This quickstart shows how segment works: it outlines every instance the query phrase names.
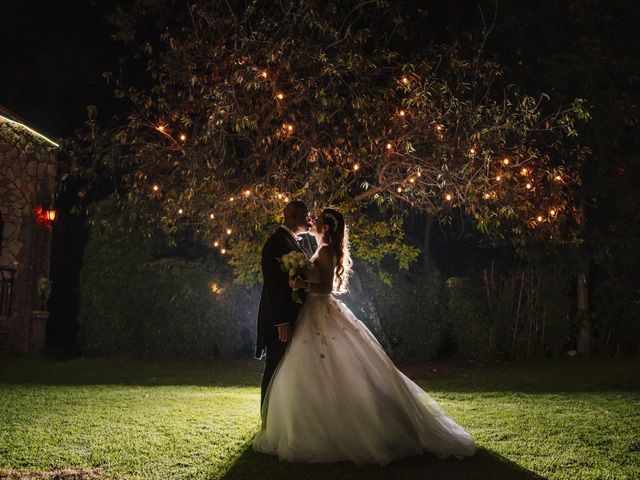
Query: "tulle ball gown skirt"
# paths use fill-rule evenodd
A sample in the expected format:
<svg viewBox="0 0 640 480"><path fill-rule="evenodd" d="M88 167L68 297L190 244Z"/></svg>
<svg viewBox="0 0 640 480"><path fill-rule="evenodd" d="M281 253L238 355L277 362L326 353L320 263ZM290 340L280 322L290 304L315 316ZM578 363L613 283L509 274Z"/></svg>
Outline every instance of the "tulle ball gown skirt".
<svg viewBox="0 0 640 480"><path fill-rule="evenodd" d="M331 295L312 295L307 300L300 313L292 341L268 388L262 411L262 430L254 437L253 449L267 454L276 455L282 460L298 462L325 463L349 460L357 464L385 464L402 457L430 452L440 457L454 456L461 458L475 454L475 443L472 437L459 425L424 391L396 368L373 335L344 304Z"/></svg>

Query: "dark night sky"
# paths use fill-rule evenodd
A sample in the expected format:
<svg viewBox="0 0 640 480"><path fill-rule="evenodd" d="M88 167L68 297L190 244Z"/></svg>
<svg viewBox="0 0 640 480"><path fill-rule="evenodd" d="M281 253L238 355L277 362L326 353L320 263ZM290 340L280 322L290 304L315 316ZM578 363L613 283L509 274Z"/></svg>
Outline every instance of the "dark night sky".
<svg viewBox="0 0 640 480"><path fill-rule="evenodd" d="M86 121L86 105L98 105L99 123L107 124L112 115L125 107L114 99L112 86L107 85L101 76L104 71L117 71L120 57L127 54L123 48L110 39L113 29L104 18L105 14L113 10L118 0L0 0L0 104L26 120L42 132L56 138L71 136ZM431 5L430 10L437 12L435 16L440 22L444 16L439 10L448 8L434 2L423 2Z"/></svg>
<svg viewBox="0 0 640 480"><path fill-rule="evenodd" d="M70 136L86 119L86 105L93 104L98 106L99 116L104 120L112 115L116 106L112 94L112 88L102 80L102 71L117 69L119 52L110 38L112 30L104 19L104 13L112 8L114 1L66 0L47 1L39 0L1 0L0 5L0 73L0 104L17 114L45 133L55 137Z"/></svg>

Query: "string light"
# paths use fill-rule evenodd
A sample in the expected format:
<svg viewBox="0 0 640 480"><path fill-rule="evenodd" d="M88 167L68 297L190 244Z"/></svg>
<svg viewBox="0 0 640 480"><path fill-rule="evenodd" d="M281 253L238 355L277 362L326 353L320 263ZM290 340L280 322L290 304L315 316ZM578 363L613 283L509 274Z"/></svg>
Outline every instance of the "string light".
<svg viewBox="0 0 640 480"><path fill-rule="evenodd" d="M524 176L528 174L528 169L525 167L521 169L521 174Z"/></svg>
<svg viewBox="0 0 640 480"><path fill-rule="evenodd" d="M277 193L277 198L280 199L284 198L283 197L283 196L280 192L278 195Z"/></svg>
<svg viewBox="0 0 640 480"><path fill-rule="evenodd" d="M532 188L532 184L530 183L528 183L525 185L526 189L530 189Z"/></svg>
<svg viewBox="0 0 640 480"><path fill-rule="evenodd" d="M403 76L401 80L403 82L401 83L408 84L409 82L409 80L407 76Z"/></svg>
<svg viewBox="0 0 640 480"><path fill-rule="evenodd" d="M413 177L409 179L409 182L413 184L414 182L415 184L415 180Z"/></svg>
<svg viewBox="0 0 640 480"><path fill-rule="evenodd" d="M215 217L215 216L212 212L209 216L209 218L213 220Z"/></svg>
<svg viewBox="0 0 640 480"><path fill-rule="evenodd" d="M226 253L226 249L224 248L222 248L220 252L220 253L224 255Z"/></svg>
<svg viewBox="0 0 640 480"><path fill-rule="evenodd" d="M181 208L178 209L178 214L183 214L183 209Z"/></svg>
<svg viewBox="0 0 640 480"><path fill-rule="evenodd" d="M555 216L557 212L556 211L555 209L551 209L549 213L550 213L551 216Z"/></svg>
<svg viewBox="0 0 640 480"><path fill-rule="evenodd" d="M277 94L276 97L279 100L283 100L284 98L284 94L281 92Z"/></svg>
<svg viewBox="0 0 640 480"><path fill-rule="evenodd" d="M503 164L505 165L509 165L510 162L509 158L504 158L503 160Z"/></svg>
<svg viewBox="0 0 640 480"><path fill-rule="evenodd" d="M245 190L244 195L248 197L249 196L251 195L251 190Z"/></svg>
<svg viewBox="0 0 640 480"><path fill-rule="evenodd" d="M184 133L180 135L180 139L181 141L185 141L187 137L186 138L186 133L185 135Z"/></svg>
<svg viewBox="0 0 640 480"><path fill-rule="evenodd" d="M540 214L537 218L537 219L538 222L542 222L543 220L543 218Z"/></svg>
<svg viewBox="0 0 640 480"><path fill-rule="evenodd" d="M483 196L484 199L487 200L492 196L488 193L485 193Z"/></svg>
<svg viewBox="0 0 640 480"><path fill-rule="evenodd" d="M446 193L445 198L447 201L451 201L452 200L452 196L451 194L447 194Z"/></svg>
<svg viewBox="0 0 640 480"><path fill-rule="evenodd" d="M164 132L165 128L165 126L163 125L159 125L158 127L157 125L157 130L161 131L159 132Z"/></svg>
<svg viewBox="0 0 640 480"><path fill-rule="evenodd" d="M495 180L498 182L500 182L502 178L499 174L498 176L496 176Z"/></svg>
<svg viewBox="0 0 640 480"><path fill-rule="evenodd" d="M435 127L438 132L441 132L442 131L444 127L441 125L436 125L436 127Z"/></svg>
<svg viewBox="0 0 640 480"><path fill-rule="evenodd" d="M356 163L353 167L354 172L355 171L358 171L360 167L359 164Z"/></svg>
<svg viewBox="0 0 640 480"><path fill-rule="evenodd" d="M227 228L226 230L226 234L229 235L231 235L232 231L230 228Z"/></svg>
<svg viewBox="0 0 640 480"><path fill-rule="evenodd" d="M562 179L562 177L558 175L558 176L555 177L556 182L557 181L561 181Z"/></svg>
<svg viewBox="0 0 640 480"><path fill-rule="evenodd" d="M154 184L152 188L155 192L159 191L159 186L156 184Z"/></svg>
<svg viewBox="0 0 640 480"><path fill-rule="evenodd" d="M233 197L230 197L229 201L232 202L236 199L232 196Z"/></svg>
<svg viewBox="0 0 640 480"><path fill-rule="evenodd" d="M402 188L400 187L397 188L397 193L402 193Z"/></svg>
<svg viewBox="0 0 640 480"><path fill-rule="evenodd" d="M264 70L261 74L262 77L266 79L268 76L268 74L266 70Z"/></svg>
<svg viewBox="0 0 640 480"><path fill-rule="evenodd" d="M290 132L294 131L293 130L293 125L289 124L287 127L287 130Z"/></svg>
<svg viewBox="0 0 640 480"><path fill-rule="evenodd" d="M389 150L393 149L392 148L392 144L391 143L387 143L386 145L386 149Z"/></svg>
<svg viewBox="0 0 640 480"><path fill-rule="evenodd" d="M404 117L406 114L407 113L403 110L400 110L399 112L399 116Z"/></svg>
<svg viewBox="0 0 640 480"><path fill-rule="evenodd" d="M219 245L219 241L216 241L213 243L214 247L218 247Z"/></svg>
<svg viewBox="0 0 640 480"><path fill-rule="evenodd" d="M474 155L476 154L476 150L474 148L470 148L469 153L470 155Z"/></svg>
<svg viewBox="0 0 640 480"><path fill-rule="evenodd" d="M33 135L46 141L55 147L59 147L60 145L39 132L26 125L22 123L7 117L0 115L0 122L6 122L17 126L26 130Z"/></svg>
<svg viewBox="0 0 640 480"><path fill-rule="evenodd" d="M289 202L289 198L285 196L284 199L284 201L288 203Z"/></svg>
<svg viewBox="0 0 640 480"><path fill-rule="evenodd" d="M421 172L417 172L417 176L420 177L421 177Z"/></svg>

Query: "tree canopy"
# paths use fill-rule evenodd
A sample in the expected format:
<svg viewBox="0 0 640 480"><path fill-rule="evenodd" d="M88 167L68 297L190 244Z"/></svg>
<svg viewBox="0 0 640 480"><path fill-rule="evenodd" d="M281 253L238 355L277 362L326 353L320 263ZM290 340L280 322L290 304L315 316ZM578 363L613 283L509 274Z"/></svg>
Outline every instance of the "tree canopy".
<svg viewBox="0 0 640 480"><path fill-rule="evenodd" d="M408 212L422 212L445 220L455 209L472 219L478 231L495 242L522 246L530 242L576 242L581 213L575 200L580 162L588 151L576 144L576 121L589 119L580 99L559 109L544 95L535 98L502 81L502 66L483 58L481 45L473 49L458 45L412 44L412 39L422 24L395 2L367 2L288 0L281 2L166 2L139 0L113 14L121 39L145 62L150 82L144 87L129 85L117 78L117 95L130 99L133 109L124 123L108 131L94 131L76 144L78 154L94 159L74 173L112 177L117 195L151 224L171 232L187 226L198 239L228 256L243 283L251 283L256 277L260 245L288 200L302 199L314 210L330 204L342 209L351 221L354 255L374 263L391 254L405 269L417 254L417 249L404 242L402 220Z"/></svg>

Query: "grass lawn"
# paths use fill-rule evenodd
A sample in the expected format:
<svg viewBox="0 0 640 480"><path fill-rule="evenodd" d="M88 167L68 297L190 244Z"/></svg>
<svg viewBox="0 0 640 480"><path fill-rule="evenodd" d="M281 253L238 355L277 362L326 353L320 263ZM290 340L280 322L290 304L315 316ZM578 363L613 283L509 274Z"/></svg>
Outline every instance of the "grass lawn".
<svg viewBox="0 0 640 480"><path fill-rule="evenodd" d="M0 479L81 479L96 478L163 479L279 479L284 478L379 479L640 479L640 361L567 361L487 366L403 366L403 370L438 400L476 439L480 450L475 457L462 460L440 460L430 455L405 459L381 468L375 466L357 467L349 463L326 465L289 464L251 451L249 442L259 427L259 384L261 365L258 361L209 362L203 363L131 361L98 359L61 362L18 359L0 359Z"/></svg>

